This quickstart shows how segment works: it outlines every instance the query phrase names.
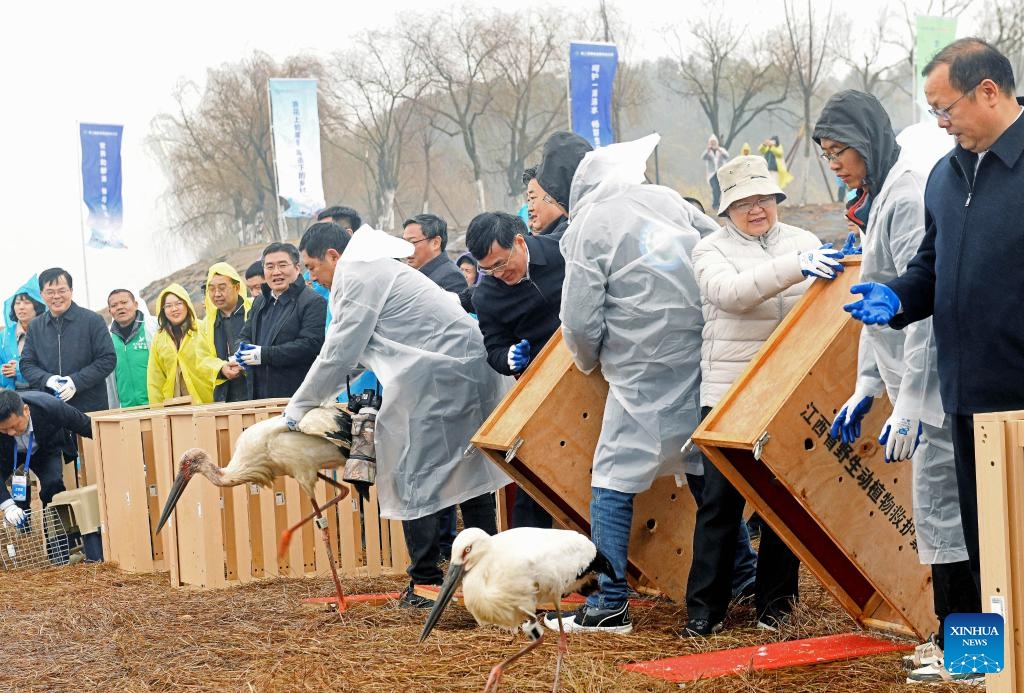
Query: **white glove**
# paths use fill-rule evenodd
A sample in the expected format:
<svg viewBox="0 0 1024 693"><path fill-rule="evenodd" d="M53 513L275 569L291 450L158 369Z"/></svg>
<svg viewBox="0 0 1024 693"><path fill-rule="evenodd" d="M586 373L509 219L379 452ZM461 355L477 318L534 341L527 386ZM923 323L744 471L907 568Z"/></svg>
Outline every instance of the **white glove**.
<svg viewBox="0 0 1024 693"><path fill-rule="evenodd" d="M798 256L801 272L805 276L812 276L827 279L834 279L837 273L843 271L843 266L839 261L843 256L841 251L825 247L807 251L798 252Z"/></svg>
<svg viewBox="0 0 1024 693"><path fill-rule="evenodd" d="M75 395L77 389L71 378L67 377L63 377L63 386L57 390L57 394L62 401L67 402Z"/></svg>
<svg viewBox="0 0 1024 693"><path fill-rule="evenodd" d="M0 504L0 511L3 511L6 521L13 526L20 528L25 522L26 516L25 512L19 507L15 503L14 499L9 499Z"/></svg>
<svg viewBox="0 0 1024 693"><path fill-rule="evenodd" d="M894 411L882 428L882 433L879 438L879 443L885 445L885 458L887 462L893 462L911 459L920 441L922 426L919 419L902 416Z"/></svg>
<svg viewBox="0 0 1024 693"><path fill-rule="evenodd" d="M51 390L55 392L59 391L62 387L63 376L54 375L49 378L46 382L46 387Z"/></svg>
<svg viewBox="0 0 1024 693"><path fill-rule="evenodd" d="M250 367L261 365L261 346L257 345L248 345L240 349L240 359L243 364Z"/></svg>

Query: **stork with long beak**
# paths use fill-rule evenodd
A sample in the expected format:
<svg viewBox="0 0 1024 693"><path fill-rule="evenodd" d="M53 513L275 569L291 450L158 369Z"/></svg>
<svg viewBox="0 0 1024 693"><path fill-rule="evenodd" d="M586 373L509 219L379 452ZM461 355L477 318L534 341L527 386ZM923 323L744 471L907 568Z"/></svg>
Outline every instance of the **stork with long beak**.
<svg viewBox="0 0 1024 693"><path fill-rule="evenodd" d="M453 544L451 564L447 575L420 637L421 643L427 638L461 583L465 606L480 624L514 629L520 626L532 641L519 651L492 668L484 689L485 693L496 691L505 667L537 647L544 638L544 627L537 621L537 603L555 603L560 633L553 691L558 690L562 659L567 647L567 640L561 617L561 597L576 592L586 595L597 591L597 574L615 575L611 564L587 537L575 531L524 527L511 529L492 536L478 528L468 528L459 533Z"/></svg>
<svg viewBox="0 0 1024 693"><path fill-rule="evenodd" d="M325 406L310 411L298 424L299 431L290 430L284 417L273 417L253 424L238 437L231 460L223 469L213 462L207 452L199 448L191 448L182 455L178 472L157 525L157 533L162 529L189 482L197 474L201 474L216 486L229 487L252 482L270 488L276 477L287 475L295 479L310 499L314 511L283 532L279 544L279 556L283 556L289 544L291 536L302 525L315 517L325 543L333 580L337 594L337 609L342 612L346 606L331 547L327 521L321 512L349 495L349 489L322 472L343 466L351 439L351 419L348 413L333 406ZM338 495L321 506L315 500L315 485L319 478L338 489Z"/></svg>

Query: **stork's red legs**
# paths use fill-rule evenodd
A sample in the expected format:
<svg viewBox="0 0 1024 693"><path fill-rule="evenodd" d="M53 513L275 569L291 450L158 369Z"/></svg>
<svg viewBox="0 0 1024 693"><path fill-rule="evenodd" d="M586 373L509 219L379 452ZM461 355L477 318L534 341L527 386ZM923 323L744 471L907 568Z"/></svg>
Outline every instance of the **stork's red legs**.
<svg viewBox="0 0 1024 693"><path fill-rule="evenodd" d="M287 551L293 534L297 529L314 518L318 516L318 512L314 511L301 519L296 523L282 532L279 541L278 559L283 558ZM336 504L348 496L349 492L348 487L321 473L316 475L331 485L339 489L338 495L325 503L321 509L325 510L331 506ZM312 503L316 508L316 502Z"/></svg>
<svg viewBox="0 0 1024 693"><path fill-rule="evenodd" d="M541 632L540 636L519 651L500 663L494 666L491 671L485 686L483 693L495 693L498 689L499 682L505 668L512 663L541 644L545 635Z"/></svg>

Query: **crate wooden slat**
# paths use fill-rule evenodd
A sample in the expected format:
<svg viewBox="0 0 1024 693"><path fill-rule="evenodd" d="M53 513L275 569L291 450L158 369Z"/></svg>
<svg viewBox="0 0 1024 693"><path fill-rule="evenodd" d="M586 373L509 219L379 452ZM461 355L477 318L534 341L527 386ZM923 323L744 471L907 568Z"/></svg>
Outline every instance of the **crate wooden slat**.
<svg viewBox="0 0 1024 693"><path fill-rule="evenodd" d="M599 371L586 376L577 369L558 331L471 440L563 525L589 535L590 475L608 387ZM674 477L658 478L650 489L635 497L628 570L631 583L636 584L643 574L671 599L682 602L691 558L695 504L688 489L678 486Z"/></svg>
<svg viewBox="0 0 1024 693"><path fill-rule="evenodd" d="M859 276L859 259L846 259L846 270L833 282L816 281L762 348L756 358L695 432L693 439L854 619L863 625L926 636L938 627L932 609L930 572L917 558L912 517L911 464L885 464L884 451L874 436L892 410L884 396L877 399L862 424L863 436L852 447L830 439L827 431L838 410L854 390L860 326L841 307L852 300L849 289Z"/></svg>
<svg viewBox="0 0 1024 693"><path fill-rule="evenodd" d="M982 611L1000 613L1004 619L1004 666L1000 674L986 674L986 690L996 693L1013 693L1024 690L1024 551L1021 543L1024 539L1024 411L974 414L979 534L982 604Z"/></svg>

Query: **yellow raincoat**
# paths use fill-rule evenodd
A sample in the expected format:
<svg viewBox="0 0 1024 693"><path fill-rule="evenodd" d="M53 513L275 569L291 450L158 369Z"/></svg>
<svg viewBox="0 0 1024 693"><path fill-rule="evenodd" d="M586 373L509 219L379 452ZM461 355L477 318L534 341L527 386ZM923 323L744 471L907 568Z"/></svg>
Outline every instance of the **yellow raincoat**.
<svg viewBox="0 0 1024 693"><path fill-rule="evenodd" d="M147 377L149 401L154 406L175 396L175 384L179 370L188 393L196 404L213 402L213 391L222 363L210 351L195 315L195 309L185 289L175 282L163 290L157 300L158 311L162 312L164 297L170 292L185 303L193 325L182 339L180 347L176 347L173 339L165 329L158 330L151 343Z"/></svg>
<svg viewBox="0 0 1024 693"><path fill-rule="evenodd" d="M206 284L208 288L215 274L227 277L240 285L239 296L243 298L243 307L244 313L247 319L252 303L252 298L249 294L246 284L239 273L229 263L219 262L211 266L208 271ZM216 350L213 329L215 317L218 310L212 301L207 290L204 295L205 316L201 323L201 331L210 353L216 356Z"/></svg>
<svg viewBox="0 0 1024 693"><path fill-rule="evenodd" d="M779 187L783 189L793 180L793 176L789 172L786 166L784 153L780 143L771 145L763 144L759 148L760 153L763 155L770 153L774 156L777 166L778 182Z"/></svg>

